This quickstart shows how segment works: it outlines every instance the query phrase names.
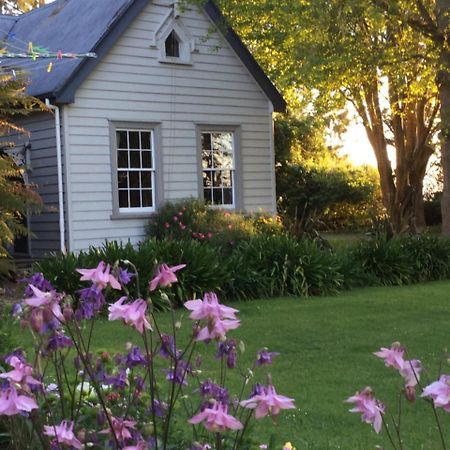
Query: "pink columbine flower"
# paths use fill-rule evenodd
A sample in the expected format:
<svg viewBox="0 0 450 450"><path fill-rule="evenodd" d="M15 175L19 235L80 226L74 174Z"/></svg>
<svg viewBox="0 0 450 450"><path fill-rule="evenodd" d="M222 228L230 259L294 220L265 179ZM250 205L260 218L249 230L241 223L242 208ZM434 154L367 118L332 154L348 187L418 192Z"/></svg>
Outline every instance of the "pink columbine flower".
<svg viewBox="0 0 450 450"><path fill-rule="evenodd" d="M39 381L32 377L33 369L31 365L27 364L20 359L16 356L12 356L9 361L9 365L14 369L10 371L5 373L0 374L0 378L8 379L9 381L23 385L24 385L25 389L27 384L34 385L42 385Z"/></svg>
<svg viewBox="0 0 450 450"><path fill-rule="evenodd" d="M109 284L113 289L121 290L121 285L114 276L110 274L111 268L109 264L107 266L102 260L95 269L75 269L83 276L79 279L82 281L92 281L93 284L100 289L105 289Z"/></svg>
<svg viewBox="0 0 450 450"><path fill-rule="evenodd" d="M20 413L29 412L34 409L38 409L38 406L36 402L33 398L23 395L19 395L14 387L12 386L5 389L0 390L0 415L12 416Z"/></svg>
<svg viewBox="0 0 450 450"><path fill-rule="evenodd" d="M194 320L199 320L206 319L206 320L219 318L220 319L237 319L236 315L239 311L236 309L220 304L217 295L214 293L206 293L203 298L203 300L191 300L184 303L184 307L192 311L189 317Z"/></svg>
<svg viewBox="0 0 450 450"><path fill-rule="evenodd" d="M54 302L59 302L60 297L55 291L51 291L45 292L40 290L33 285L29 284L29 288L33 291L33 296L25 299L24 302L27 305L35 308L49 305Z"/></svg>
<svg viewBox="0 0 450 450"><path fill-rule="evenodd" d="M438 381L436 381L425 387L421 396L424 397L431 397L433 401L436 408L441 407L447 412L450 412L450 375L441 375Z"/></svg>
<svg viewBox="0 0 450 450"><path fill-rule="evenodd" d="M405 352L404 348L401 346L399 342L394 342L390 349L385 348L381 347L380 351L373 353L377 356L383 359L387 367L393 367L399 370L403 369L404 365L404 361L403 357Z"/></svg>
<svg viewBox="0 0 450 450"><path fill-rule="evenodd" d="M227 331L238 328L241 322L236 317L237 310L236 309L219 304L219 303L216 293L208 293L204 295L203 300L190 300L183 305L192 312L189 317L194 320L202 320L204 319L208 321L207 326L202 329L196 336L196 340L199 341L215 339L223 339Z"/></svg>
<svg viewBox="0 0 450 450"><path fill-rule="evenodd" d="M145 329L152 329L151 326L146 317L147 303L141 299L136 300L130 304L123 304L128 298L125 296L120 298L117 302L109 306L109 314L108 318L110 321L115 320L123 320L127 325L131 325L142 334Z"/></svg>
<svg viewBox="0 0 450 450"><path fill-rule="evenodd" d="M405 381L405 388L411 388L415 387L420 379L420 374L422 369L421 360L405 360L404 365L400 372Z"/></svg>
<svg viewBox="0 0 450 450"><path fill-rule="evenodd" d="M162 287L166 287L178 281L175 272L182 269L187 266L185 264L181 264L176 266L170 267L166 264L161 264L157 269L155 277L151 280L150 285L150 289L151 291L155 290L158 286Z"/></svg>
<svg viewBox="0 0 450 450"><path fill-rule="evenodd" d="M123 442L127 439L131 439L132 436L129 430L135 430L136 421L126 420L114 417L111 417L112 426L116 437L119 442ZM111 432L110 428L103 430L99 432L103 434L107 434Z"/></svg>
<svg viewBox="0 0 450 450"><path fill-rule="evenodd" d="M350 412L357 412L362 413L362 421L373 424L375 430L377 434L381 431L382 421L382 415L385 409L384 405L376 399L374 398L372 389L370 387L366 387L365 389L348 398L346 402L355 404L355 407L350 410Z"/></svg>
<svg viewBox="0 0 450 450"><path fill-rule="evenodd" d="M232 416L228 414L228 407L220 402L216 402L212 407L207 408L187 421L192 424L196 424L205 421L204 426L209 431L218 433L226 431L227 429L236 430L244 428L241 422Z"/></svg>
<svg viewBox="0 0 450 450"><path fill-rule="evenodd" d="M75 436L73 432L74 422L70 421L63 420L60 425L52 426L44 426L44 434L50 437L55 437L58 444L64 444L71 447L78 449L82 449L82 444Z"/></svg>
<svg viewBox="0 0 450 450"><path fill-rule="evenodd" d="M216 340L221 340L225 338L227 331L235 329L240 326L240 320L224 320L216 319L211 321L208 325L200 330L196 337L196 341L204 341L218 339Z"/></svg>
<svg viewBox="0 0 450 450"><path fill-rule="evenodd" d="M271 383L268 387L263 389L262 393L254 396L247 400L241 401L240 405L246 408L255 409L255 418L258 419L262 418L269 414L274 418L277 417L282 409L295 409L294 399L277 394L275 388Z"/></svg>

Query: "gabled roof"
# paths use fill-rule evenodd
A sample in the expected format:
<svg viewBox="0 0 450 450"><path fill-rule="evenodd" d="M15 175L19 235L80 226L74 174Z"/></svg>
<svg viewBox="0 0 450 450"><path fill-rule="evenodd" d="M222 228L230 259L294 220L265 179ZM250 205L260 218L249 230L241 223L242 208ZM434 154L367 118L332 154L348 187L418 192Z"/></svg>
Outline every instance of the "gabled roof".
<svg viewBox="0 0 450 450"><path fill-rule="evenodd" d="M48 5L16 17L0 15L0 38L6 40L10 53L26 52L29 41L54 52L60 50L71 53L82 53L95 52L99 57L67 60L55 65L49 74L46 69L49 60L21 61L19 67L30 68L30 82L28 94L42 98L47 97L58 103L68 103L73 102L76 90L106 54L125 30L149 2L149 0L57 0ZM274 105L275 111L284 112L286 108L286 102L237 35L230 27L224 27L225 21L219 9L212 0L208 0L204 7L205 11L212 21L219 26L227 41ZM13 66L15 61L4 59L0 64Z"/></svg>

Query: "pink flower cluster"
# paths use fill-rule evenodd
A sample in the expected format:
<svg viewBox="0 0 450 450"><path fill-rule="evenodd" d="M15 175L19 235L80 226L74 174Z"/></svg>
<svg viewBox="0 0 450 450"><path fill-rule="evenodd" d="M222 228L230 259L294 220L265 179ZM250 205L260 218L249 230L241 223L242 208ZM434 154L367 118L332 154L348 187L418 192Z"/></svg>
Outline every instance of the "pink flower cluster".
<svg viewBox="0 0 450 450"><path fill-rule="evenodd" d="M240 323L236 316L238 310L220 304L216 293L206 293L202 300L193 300L187 301L184 305L188 310L192 311L189 317L193 320L207 320L206 326L199 331L196 336L196 341L206 341L215 339L219 340L223 340L228 331L238 328Z"/></svg>
<svg viewBox="0 0 450 450"><path fill-rule="evenodd" d="M246 408L255 409L255 416L257 420L268 415L271 415L273 419L276 419L282 409L295 409L294 399L277 394L274 386L270 382L267 388L263 387L261 388L261 392L247 400L241 401L240 405Z"/></svg>
<svg viewBox="0 0 450 450"><path fill-rule="evenodd" d="M129 304L123 304L129 297L123 296L118 301L108 307L109 314L108 318L110 321L117 320L123 320L125 324L133 326L136 330L142 334L145 329L152 329L151 326L146 317L147 303L141 299L136 300Z"/></svg>
<svg viewBox="0 0 450 450"><path fill-rule="evenodd" d="M350 410L350 412L357 412L362 414L362 421L366 423L372 423L377 434L381 431L382 421L382 416L384 413L385 408L383 404L376 399L373 395L373 390L369 387L366 388L347 399L346 402L355 404L355 407Z"/></svg>
<svg viewBox="0 0 450 450"><path fill-rule="evenodd" d="M106 265L102 260L95 269L75 269L83 276L79 279L82 281L91 281L98 289L103 290L109 285L114 289L121 290L121 286L118 280L110 273L111 269L110 264Z"/></svg>
<svg viewBox="0 0 450 450"><path fill-rule="evenodd" d="M16 356L13 356L6 360L14 369L0 375L0 378L7 380L6 387L0 388L0 415L10 416L30 412L34 409L38 409L38 406L34 398L21 394L29 394L31 390L29 386L37 386L42 384L32 376L33 368L22 359Z"/></svg>
<svg viewBox="0 0 450 450"><path fill-rule="evenodd" d="M405 350L399 342L394 342L390 349L386 348L382 348L373 354L383 359L387 367L392 367L398 370L400 374L405 380L405 387L408 399L413 400L414 398L414 389L420 379L420 374L422 369L421 360L405 360L404 358Z"/></svg>
<svg viewBox="0 0 450 450"><path fill-rule="evenodd" d="M70 421L63 420L60 425L52 426L44 426L44 434L50 437L55 437L55 443L58 449L60 444L62 444L72 447L70 448L80 449L83 447L81 443L75 436L73 432L74 423Z"/></svg>
<svg viewBox="0 0 450 450"><path fill-rule="evenodd" d="M422 397L430 397L433 401L435 408L442 407L446 412L450 412L450 375L444 375L441 375L438 381L432 383L424 388L422 395Z"/></svg>
<svg viewBox="0 0 450 450"><path fill-rule="evenodd" d="M162 287L166 287L178 281L177 277L174 273L186 267L185 263L176 266L170 267L166 264L162 264L156 268L156 276L151 280L150 285L150 289L151 291L155 290L158 286Z"/></svg>
<svg viewBox="0 0 450 450"><path fill-rule="evenodd" d="M235 430L239 430L243 428L243 424L239 420L228 414L228 407L220 402L216 402L210 407L206 408L201 412L190 419L188 423L197 424L204 421L204 425L207 430L213 432L218 433L226 431L228 429Z"/></svg>

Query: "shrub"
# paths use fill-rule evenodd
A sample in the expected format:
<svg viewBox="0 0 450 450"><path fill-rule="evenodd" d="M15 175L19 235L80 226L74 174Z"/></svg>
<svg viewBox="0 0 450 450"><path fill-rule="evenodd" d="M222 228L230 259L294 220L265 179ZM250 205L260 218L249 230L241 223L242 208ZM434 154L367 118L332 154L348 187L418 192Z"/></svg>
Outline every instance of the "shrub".
<svg viewBox="0 0 450 450"><path fill-rule="evenodd" d="M139 272L140 291L145 293L149 280L154 276L157 265L164 261L170 264L181 261L189 267L180 275L177 287L176 300L180 305L187 298L192 298L201 292L206 292L214 290L220 292L222 284L227 282L227 268L220 260L219 255L212 247L193 240L161 240L151 239L141 244L136 248L130 243L125 244L114 242L107 242L100 248L91 247L88 251L77 254L70 253L66 255L56 254L36 264L33 268L38 272L42 272L46 278L60 291L67 290L75 292L85 287L85 283L81 282L79 275L76 271L77 268L97 266L100 261L113 265L118 261L129 261ZM135 296L138 294L137 287L134 283L131 288L131 294ZM131 265L128 270L134 271ZM113 298L107 298L109 302Z"/></svg>
<svg viewBox="0 0 450 450"><path fill-rule="evenodd" d="M222 209L212 208L199 200L190 199L174 203L169 202L162 206L157 213L152 216L148 230L149 238L166 239L191 239L210 242L219 247L229 247L240 241L249 239L258 234L280 234L284 231L281 222L268 216L260 215L249 217Z"/></svg>
<svg viewBox="0 0 450 450"><path fill-rule="evenodd" d="M254 237L250 241L239 243L231 257L232 284L226 287L228 294L234 298L241 298L245 299L286 295L295 295L302 296L326 294L334 294L339 290L343 280L334 255L319 248L316 243L306 240L300 241L288 236L263 236Z"/></svg>

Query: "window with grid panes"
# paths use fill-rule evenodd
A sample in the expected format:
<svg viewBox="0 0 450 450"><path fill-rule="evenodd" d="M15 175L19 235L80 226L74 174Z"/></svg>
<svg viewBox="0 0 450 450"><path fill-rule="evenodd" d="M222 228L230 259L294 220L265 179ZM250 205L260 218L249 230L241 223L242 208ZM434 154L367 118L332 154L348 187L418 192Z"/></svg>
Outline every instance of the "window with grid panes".
<svg viewBox="0 0 450 450"><path fill-rule="evenodd" d="M117 151L117 180L119 212L151 212L155 210L155 181L154 134L153 130L137 129L116 129Z"/></svg>
<svg viewBox="0 0 450 450"><path fill-rule="evenodd" d="M234 131L202 131L201 137L203 191L203 196L206 203L217 206L228 207L235 207L235 191L234 193L235 178Z"/></svg>

